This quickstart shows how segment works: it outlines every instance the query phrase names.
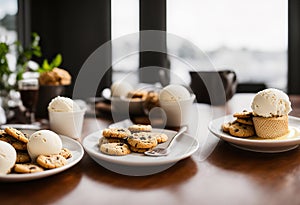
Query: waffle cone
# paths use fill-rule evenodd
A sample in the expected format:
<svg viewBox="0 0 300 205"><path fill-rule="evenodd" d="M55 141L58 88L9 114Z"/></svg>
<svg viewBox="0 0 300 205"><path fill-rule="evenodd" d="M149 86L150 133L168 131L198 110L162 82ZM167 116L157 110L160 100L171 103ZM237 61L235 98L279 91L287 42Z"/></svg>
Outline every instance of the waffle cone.
<svg viewBox="0 0 300 205"><path fill-rule="evenodd" d="M285 116L277 117L256 117L258 116L253 117L253 121L255 130L258 137L270 139L271 138L275 138L280 137L288 133L288 117L286 114Z"/></svg>

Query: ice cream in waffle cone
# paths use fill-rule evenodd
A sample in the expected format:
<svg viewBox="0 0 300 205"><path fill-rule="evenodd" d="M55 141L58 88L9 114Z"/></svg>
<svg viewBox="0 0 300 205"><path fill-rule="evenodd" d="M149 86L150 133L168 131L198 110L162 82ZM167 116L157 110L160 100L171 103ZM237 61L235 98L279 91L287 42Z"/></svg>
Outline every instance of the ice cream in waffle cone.
<svg viewBox="0 0 300 205"><path fill-rule="evenodd" d="M253 100L251 107L252 107L254 116L253 118L253 122L256 133L258 137L264 138L268 139L275 138L285 135L289 132L288 123L288 114L291 110L291 104L288 97L285 93L281 91L276 89L270 88L271 89L266 89L257 93Z"/></svg>

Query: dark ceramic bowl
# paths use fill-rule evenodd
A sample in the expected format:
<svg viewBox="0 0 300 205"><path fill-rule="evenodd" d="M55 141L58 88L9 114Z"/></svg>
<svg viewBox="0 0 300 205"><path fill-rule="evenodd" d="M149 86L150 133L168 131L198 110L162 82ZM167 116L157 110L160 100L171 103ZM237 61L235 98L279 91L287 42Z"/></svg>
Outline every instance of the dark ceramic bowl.
<svg viewBox="0 0 300 205"><path fill-rule="evenodd" d="M40 85L39 89L39 93L38 102L36 110L36 117L39 118L48 118L48 111L47 109L48 105L52 99L58 96L63 96L65 93L66 86L50 86Z"/></svg>

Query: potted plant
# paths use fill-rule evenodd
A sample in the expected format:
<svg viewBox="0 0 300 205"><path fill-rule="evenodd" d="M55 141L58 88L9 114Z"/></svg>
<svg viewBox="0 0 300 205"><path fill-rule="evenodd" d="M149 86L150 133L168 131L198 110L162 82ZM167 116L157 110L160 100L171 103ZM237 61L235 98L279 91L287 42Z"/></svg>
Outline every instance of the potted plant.
<svg viewBox="0 0 300 205"><path fill-rule="evenodd" d="M42 118L47 118L48 116L47 107L49 103L54 97L65 94L65 87L71 84L71 77L69 73L65 70L58 67L61 65L62 60L62 56L58 53L55 58L49 63L47 59L44 60L41 67L37 70L40 73L39 78L39 97L36 116Z"/></svg>
<svg viewBox="0 0 300 205"><path fill-rule="evenodd" d="M65 87L71 83L71 77L69 73L64 69L58 68L62 62L62 54L57 54L54 59L50 62L46 59L43 60L41 66L36 62L31 59L36 58L41 58L42 56L41 48L39 44L40 42L40 36L36 33L32 33L32 37L31 44L27 47L24 48L21 43L22 42L17 41L11 44L4 42L0 42L0 104L3 108L8 109L7 104L9 97L9 93L14 90L17 90L18 81L24 78L31 77L38 78L40 87L39 92L39 97L37 109L39 112L37 113L38 117L47 117L47 106L51 99L59 95L64 95ZM16 49L16 63L14 68L10 68L7 56L11 51L14 45Z"/></svg>

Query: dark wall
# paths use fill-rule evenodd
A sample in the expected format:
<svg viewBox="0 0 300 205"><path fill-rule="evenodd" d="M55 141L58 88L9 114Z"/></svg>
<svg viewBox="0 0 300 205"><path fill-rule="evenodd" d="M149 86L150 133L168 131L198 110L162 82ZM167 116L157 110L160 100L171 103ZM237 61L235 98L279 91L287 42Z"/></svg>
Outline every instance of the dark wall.
<svg viewBox="0 0 300 205"><path fill-rule="evenodd" d="M296 0L289 0L288 17L288 71L288 93L291 94L300 94L300 1Z"/></svg>
<svg viewBox="0 0 300 205"><path fill-rule="evenodd" d="M69 71L73 78L72 84L68 89L68 95L72 95L72 89L78 73L82 65L92 52L104 43L111 40L111 5L110 0L87 0L83 1L61 0L31 0L30 11L31 16L30 20L31 32L37 32L41 37L41 43L43 56L48 59L52 59L57 53L61 53L63 57L63 62L60 67ZM106 75L104 80L100 84L100 90L105 87L110 86L111 82L111 70ZM107 60L111 62L111 51L107 55ZM82 93L83 98L91 96L86 96Z"/></svg>
<svg viewBox="0 0 300 205"><path fill-rule="evenodd" d="M164 51L162 52L145 51L140 53L140 68L152 68L150 69L144 69L140 70L140 81L147 83L154 83L160 81L159 72L161 68L165 68L169 69L170 67L168 59L167 54L166 34L162 32L161 35L156 36L151 34L150 35L141 33L140 36L140 50L147 50L148 47L155 48L151 50L155 50ZM167 24L166 23L166 0L140 0L140 31L151 30L166 31Z"/></svg>

